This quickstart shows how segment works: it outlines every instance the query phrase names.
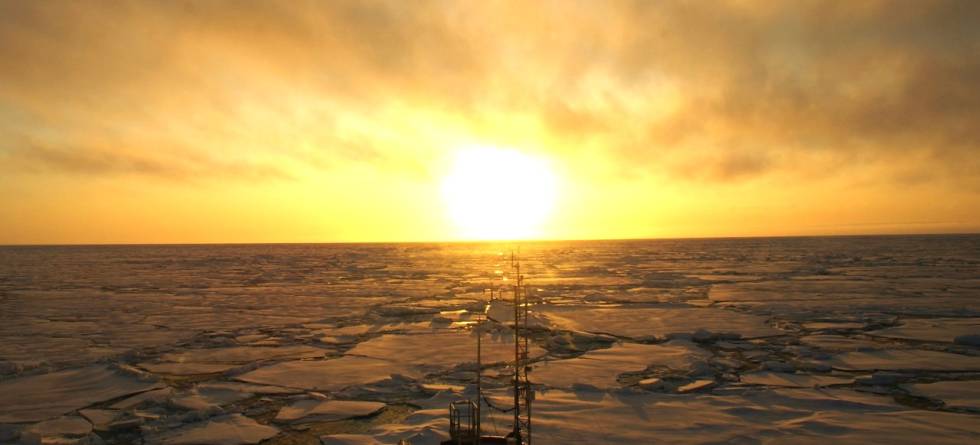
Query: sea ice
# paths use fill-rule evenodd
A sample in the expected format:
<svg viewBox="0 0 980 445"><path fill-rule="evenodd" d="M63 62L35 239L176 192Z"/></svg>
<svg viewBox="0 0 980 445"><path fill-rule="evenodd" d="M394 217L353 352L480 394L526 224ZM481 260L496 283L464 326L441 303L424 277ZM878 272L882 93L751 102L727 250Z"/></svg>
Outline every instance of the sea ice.
<svg viewBox="0 0 980 445"><path fill-rule="evenodd" d="M301 423L339 420L357 417L369 416L379 412L386 407L385 403L366 401L351 401L306 399L297 401L280 409L275 418L277 422Z"/></svg>
<svg viewBox="0 0 980 445"><path fill-rule="evenodd" d="M68 413L96 403L161 387L160 383L103 366L97 365L84 368L61 371L39 375L15 378L0 382L0 423L36 422Z"/></svg>
<svg viewBox="0 0 980 445"><path fill-rule="evenodd" d="M848 378L824 375L797 374L762 371L744 374L740 378L740 382L744 384L772 386L777 387L817 387L842 384L848 384L853 383L854 378Z"/></svg>
<svg viewBox="0 0 980 445"><path fill-rule="evenodd" d="M769 390L730 395L704 393L680 395L659 393L579 394L557 390L539 393L535 403L534 442L540 444L593 443L649 443L653 437L657 443L742 443L751 438L765 438L764 443L824 443L831 441L842 443L885 443L879 438L887 438L889 443L921 443L921 438L928 437L930 443L951 444L972 442L980 433L980 426L972 416L962 414L910 411L884 397L863 395L851 391Z"/></svg>
<svg viewBox="0 0 980 445"><path fill-rule="evenodd" d="M202 382L195 387L200 390L225 390L264 395L275 395L296 394L304 392L300 389L277 386L250 384L237 382Z"/></svg>
<svg viewBox="0 0 980 445"><path fill-rule="evenodd" d="M146 442L151 445L252 445L280 434L278 429L267 425L263 425L250 418L237 414L230 414L187 425L174 430L166 431L158 436L150 436Z"/></svg>
<svg viewBox="0 0 980 445"><path fill-rule="evenodd" d="M323 349L306 346L237 346L228 348L197 349L165 354L159 361L139 363L140 367L153 373L182 376L219 373L240 367L242 365L261 360L315 358L324 356L327 351Z"/></svg>
<svg viewBox="0 0 980 445"><path fill-rule="evenodd" d="M826 334L818 334L800 337L800 342L805 345L827 351L852 351L873 350L882 349L884 345L869 339L848 337L840 335Z"/></svg>
<svg viewBox="0 0 980 445"><path fill-rule="evenodd" d="M110 406L114 409L126 410L148 405L161 405L167 403L175 391L169 387L165 387L140 393L119 401Z"/></svg>
<svg viewBox="0 0 980 445"><path fill-rule="evenodd" d="M122 412L117 410L93 409L84 409L79 410L79 414L87 419L94 427L95 431L108 431L111 424L122 416Z"/></svg>
<svg viewBox="0 0 980 445"><path fill-rule="evenodd" d="M551 307L538 309L558 326L563 329L577 330L637 339L648 338L663 338L674 333L694 333L700 329L713 333L736 334L745 338L757 338L784 334L780 330L770 327L766 317L723 309L709 308L652 308L630 307L593 308L585 307Z"/></svg>
<svg viewBox="0 0 980 445"><path fill-rule="evenodd" d="M894 349L890 350L846 352L839 354L831 359L830 364L836 369L851 371L866 371L879 370L902 371L980 371L980 357L927 350L909 349Z"/></svg>
<svg viewBox="0 0 980 445"><path fill-rule="evenodd" d="M856 321L815 321L811 322L806 322L802 323L802 328L809 330L852 330L863 329L866 325L865 323Z"/></svg>
<svg viewBox="0 0 980 445"><path fill-rule="evenodd" d="M947 381L931 383L917 384L909 384L904 386L911 394L937 400L943 401L946 407L967 409L980 412L980 381L972 380L966 380L962 381Z"/></svg>
<svg viewBox="0 0 980 445"><path fill-rule="evenodd" d="M957 336L980 334L980 318L927 318L923 319L907 318L901 320L901 325L869 332L870 335L893 338L915 340L952 343Z"/></svg>
<svg viewBox="0 0 980 445"><path fill-rule="evenodd" d="M418 374L413 374L411 369L405 369L398 364L389 360L348 355L337 359L306 361L290 361L260 368L234 378L244 382L314 390L339 391L349 386L369 384L386 379L393 374L405 374L411 377L418 377Z"/></svg>
<svg viewBox="0 0 980 445"><path fill-rule="evenodd" d="M675 389L678 393L683 394L705 390L714 387L717 383L713 380L709 380L704 379L700 380L696 380L690 383L681 386Z"/></svg>
<svg viewBox="0 0 980 445"><path fill-rule="evenodd" d="M315 334L329 337L344 338L349 338L371 334L380 334L394 332L423 332L431 330L431 324L427 322L410 322L386 319L385 320L370 324L359 324L340 327L331 327L318 330Z"/></svg>
<svg viewBox="0 0 980 445"><path fill-rule="evenodd" d="M241 366L237 364L205 363L193 363L195 362L181 363L166 362L160 363L145 362L138 365L142 369L156 374L178 376L184 376L213 374L222 373Z"/></svg>
<svg viewBox="0 0 980 445"><path fill-rule="evenodd" d="M177 407L188 410L204 410L213 409L252 397L253 394L232 389L197 386L187 391L177 394L170 399L171 404Z"/></svg>
<svg viewBox="0 0 980 445"><path fill-rule="evenodd" d="M709 293L711 299L717 301L756 301L779 300L817 300L822 299L837 300L853 298L862 298L867 295L878 293L879 295L889 293L888 287L879 282L840 276L817 279L804 279L717 284L712 286Z"/></svg>
<svg viewBox="0 0 980 445"><path fill-rule="evenodd" d="M333 434L331 435L320 436L320 441L321 445L386 445L381 442L377 441L373 436L360 434Z"/></svg>
<svg viewBox="0 0 980 445"><path fill-rule="evenodd" d="M40 422L30 426L23 431L27 433L36 435L42 437L42 442L46 443L53 442L52 438L57 438L62 436L77 437L88 435L93 430L93 425L88 421L81 417L75 416L66 416Z"/></svg>
<svg viewBox="0 0 980 445"><path fill-rule="evenodd" d="M361 343L348 351L349 355L379 358L395 363L400 373L409 370L425 373L451 368L460 364L476 362L476 336L470 331L452 330L448 331L419 334L395 335L386 334ZM512 330L504 330L484 333L482 339L482 362L488 364L513 360L514 355ZM532 346L530 352L531 357L543 355L547 352L536 346Z"/></svg>
<svg viewBox="0 0 980 445"><path fill-rule="evenodd" d="M396 444L402 439L407 439L413 445L438 445L443 441L449 439L449 421L446 414L446 408L420 410L415 412L397 424L385 424L374 427L370 432L382 443L391 444Z"/></svg>
<svg viewBox="0 0 980 445"><path fill-rule="evenodd" d="M289 346L267 347L237 346L239 347L204 349L195 349L162 355L161 361L181 363L191 362L198 363L223 363L244 364L260 360L283 359L297 359L322 357L326 351L322 349L308 346Z"/></svg>
<svg viewBox="0 0 980 445"><path fill-rule="evenodd" d="M913 395L944 401L949 410L976 410L975 380L916 384L935 378L975 378L978 342L976 297L980 291L976 236L528 243L522 252L531 292L533 341L549 349L549 362L535 361L530 377L540 390L534 406L535 443L830 443L974 443L980 439L976 414L912 408L894 385L902 385ZM262 420L300 399L303 389L330 392L324 399L404 401L427 393L421 385L466 380L473 370L475 338L463 332L471 310L479 310L488 272L506 265L503 245L415 245L0 248L0 423L0 442L9 442L31 423L79 413L102 431L121 425L130 431L109 433L110 442L128 441L141 421L147 443L255 442L261 437L241 437L235 423L273 435L275 430L244 417L221 417L201 422L217 404ZM392 423L343 431L362 435L325 435L323 440L394 444L411 436L414 445L437 442L447 436L447 403L473 391L410 402L422 409ZM205 373L167 388L101 363L141 363L149 370L172 375ZM512 331L496 326L485 336L488 360L511 360ZM489 367L486 395L506 407L507 368ZM712 380L713 390L679 394L666 390L697 379ZM615 339L698 339L700 343L616 344ZM855 389L822 385L846 379L830 365L859 375ZM509 429L507 415L498 413L483 426ZM498 317L506 325L514 312L503 303ZM230 371L241 372L234 383L214 374ZM92 369L104 369L97 382L84 382ZM757 371L761 367L798 370L794 374ZM871 392L877 385L890 385L886 397ZM174 406L207 407L204 411L176 411ZM909 342L943 342L912 350ZM255 394L257 403L232 403ZM688 350L674 355L662 349L675 347ZM91 434L60 439L99 438Z"/></svg>
<svg viewBox="0 0 980 445"><path fill-rule="evenodd" d="M673 371L684 372L691 370L694 365L707 359L707 352L688 342L673 341L663 345L649 345L629 343L615 345L607 349L592 350L579 357L568 359L542 361L534 364L530 379L533 383L546 385L553 388L570 388L583 384L602 389L620 387L617 377L624 372L639 373L652 366L668 368Z"/></svg>
<svg viewBox="0 0 980 445"><path fill-rule="evenodd" d="M776 445L788 444L825 445L829 442L844 444L867 444L878 443L914 445L924 443L939 445L957 445L976 442L980 435L980 429L974 415L916 410L907 411L854 413L840 412L816 413L809 417L780 422L774 432L764 430L757 433L775 436L765 442Z"/></svg>

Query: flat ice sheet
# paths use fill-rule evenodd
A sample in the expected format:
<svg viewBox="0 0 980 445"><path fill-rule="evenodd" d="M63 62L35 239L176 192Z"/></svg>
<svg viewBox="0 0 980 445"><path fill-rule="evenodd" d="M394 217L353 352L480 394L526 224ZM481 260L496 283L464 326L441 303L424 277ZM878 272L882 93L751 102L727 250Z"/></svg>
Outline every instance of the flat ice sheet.
<svg viewBox="0 0 980 445"><path fill-rule="evenodd" d="M148 444L173 445L248 445L255 444L278 435L279 431L276 427L260 424L253 419L237 414L232 414L213 418L200 422L188 425L166 432L160 436L148 440Z"/></svg>
<svg viewBox="0 0 980 445"><path fill-rule="evenodd" d="M869 332L870 335L892 338L952 343L955 337L966 335L980 335L980 318L926 318L924 319L901 319L901 325Z"/></svg>
<svg viewBox="0 0 980 445"><path fill-rule="evenodd" d="M321 436L320 439L321 445L385 445L377 440L373 436L361 434L333 434Z"/></svg>
<svg viewBox="0 0 980 445"><path fill-rule="evenodd" d="M308 399L297 401L280 409L275 418L277 422L303 423L308 422L332 421L358 417L368 416L379 412L386 407L385 403L368 401L325 400Z"/></svg>
<svg viewBox="0 0 980 445"><path fill-rule="evenodd" d="M203 390L225 390L253 394L272 395L295 394L303 392L302 390L277 386L251 384L236 382L207 382L197 385L197 388Z"/></svg>
<svg viewBox="0 0 980 445"><path fill-rule="evenodd" d="M100 402L161 387L158 382L141 378L100 365L62 371L46 374L17 378L0 382L0 423L34 422L58 416Z"/></svg>
<svg viewBox="0 0 980 445"><path fill-rule="evenodd" d="M878 370L901 371L980 371L980 357L927 350L910 349L906 350L893 350L845 352L834 357L829 363L836 369L852 371L869 371Z"/></svg>
<svg viewBox="0 0 980 445"><path fill-rule="evenodd" d="M721 301L824 300L839 300L860 299L872 294L886 295L893 292L880 282L860 279L853 279L846 277L833 277L828 279L808 280L788 280L719 284L712 286L709 295L712 300Z"/></svg>
<svg viewBox="0 0 980 445"><path fill-rule="evenodd" d="M840 377L816 374L794 374L777 372L761 371L759 372L748 373L741 376L740 382L746 384L785 387L818 387L823 386L853 383L854 379L849 377Z"/></svg>
<svg viewBox="0 0 980 445"><path fill-rule="evenodd" d="M576 385L587 385L602 389L620 387L617 378L622 373L644 371L647 367L656 365L678 370L688 370L693 363L706 360L708 354L693 344L687 343L671 342L671 345L649 345L629 343L615 345L609 348L590 351L579 357L568 359L543 361L536 363L529 377L533 383L546 385L555 388L571 388Z"/></svg>
<svg viewBox="0 0 980 445"><path fill-rule="evenodd" d="M160 363L145 362L138 365L141 368L152 373L157 374L179 376L186 376L212 374L222 373L241 366L236 364L218 363L197 363L193 362L181 363L166 362Z"/></svg>
<svg viewBox="0 0 980 445"><path fill-rule="evenodd" d="M323 357L327 351L323 349L307 346L236 346L238 347L203 349L195 349L165 354L157 361L140 363L139 367L151 372L159 374L183 376L222 373L248 363L263 360L273 360L311 358Z"/></svg>
<svg viewBox="0 0 980 445"><path fill-rule="evenodd" d="M765 438L764 443L916 443L927 437L929 443L948 444L973 443L980 434L980 424L971 415L925 411L912 411L891 402L885 397L868 396L842 391L787 390L765 390L740 396L703 394L685 395L655 394L590 394L583 396L570 392L552 390L538 395L535 406L534 430L536 444L593 443L649 443L652 437L659 443L679 444L712 443L740 443L749 438Z"/></svg>
<svg viewBox="0 0 980 445"><path fill-rule="evenodd" d="M854 321L817 321L813 322L806 322L802 323L802 328L810 330L855 330L864 328L866 324L862 322Z"/></svg>
<svg viewBox="0 0 980 445"><path fill-rule="evenodd" d="M817 348L826 351L850 351L883 349L885 346L880 343L870 339L862 338L853 338L840 335L826 334L802 336L799 341L804 345Z"/></svg>
<svg viewBox="0 0 980 445"><path fill-rule="evenodd" d="M162 355L161 361L179 363L220 363L243 364L261 360L314 358L324 356L327 351L323 349L307 346L277 346L273 347L263 346L240 346L236 347L203 349L195 349Z"/></svg>
<svg viewBox="0 0 980 445"><path fill-rule="evenodd" d="M949 381L921 384L915 384L903 385L911 394L937 400L944 402L947 407L962 408L980 411L980 381L974 380L966 380L964 381Z"/></svg>
<svg viewBox="0 0 980 445"><path fill-rule="evenodd" d="M647 308L625 307L597 308L577 307L556 307L538 309L560 328L566 329L608 334L622 337L637 338L663 337L673 333L692 333L700 329L716 333L736 333L746 338L773 336L783 334L780 330L770 327L766 317L723 309L711 308Z"/></svg>
<svg viewBox="0 0 980 445"><path fill-rule="evenodd" d="M391 361L367 357L345 356L337 359L308 361L291 361L260 368L235 378L243 382L313 390L338 391L348 386L370 384L387 378L394 374L400 374L412 377L419 377L410 369L406 369Z"/></svg>
<svg viewBox="0 0 980 445"><path fill-rule="evenodd" d="M400 369L414 369L420 372L437 370L454 367L460 364L476 362L476 347L477 337L470 331L454 330L420 334L396 335L386 334L361 343L348 351L349 355L363 356L384 359L397 364ZM514 356L512 331L504 330L496 333L485 333L482 337L482 359L484 364L508 361L512 361ZM529 352L531 357L543 355L546 351L536 346L532 346Z"/></svg>
<svg viewBox="0 0 980 445"><path fill-rule="evenodd" d="M612 348L576 359L536 364L530 379L549 377L560 388L590 381L607 389L575 392L543 385L535 411L537 442L560 438L572 442L693 443L744 442L979 443L974 415L916 409L898 404L894 398L833 387L809 388L826 377L826 364L845 366L857 375L896 368L921 379L971 377L952 372L975 368L970 341L947 345L967 320L980 318L980 236L814 238L526 243L521 251L533 305L534 341L561 356L607 344L610 339L585 333L607 332L628 340L704 330L752 337L752 341L710 341L694 346L713 355L687 377L706 380L713 373L712 390L669 395L635 387L620 388L615 376L657 365L657 359ZM294 403L298 392L321 390L336 398L401 401L419 396L420 386L466 380L475 340L459 329L482 296L490 273L506 265L507 244L339 245L0 247L0 414L21 423L53 418L104 403L120 407L123 422L144 418L144 432L176 427L207 415L215 405L240 404L244 396L267 399L240 409L249 414ZM83 375L56 379L57 396L42 395L28 375L135 361L176 373L209 372L169 388L135 395L117 394L114 378L136 379L125 372L84 389ZM358 431L388 445L410 436L416 444L434 442L447 435L446 399L408 415ZM918 391L969 409L964 388L923 385ZM797 374L755 374L767 362L793 364ZM259 383L227 382L215 372L233 371ZM497 384L506 381L507 370L497 366L487 372ZM920 347L934 351L907 350L915 340L944 343ZM104 427L113 412L89 413ZM546 376L550 366L566 367L566 375ZM0 442L18 427L0 424ZM174 404L207 408L207 412L187 412ZM654 368L639 377L671 377ZM870 335L852 330L888 326ZM184 440L224 440L231 434ZM324 359L350 350L364 354ZM848 335L805 335L847 330ZM245 344L259 349L234 349Z"/></svg>

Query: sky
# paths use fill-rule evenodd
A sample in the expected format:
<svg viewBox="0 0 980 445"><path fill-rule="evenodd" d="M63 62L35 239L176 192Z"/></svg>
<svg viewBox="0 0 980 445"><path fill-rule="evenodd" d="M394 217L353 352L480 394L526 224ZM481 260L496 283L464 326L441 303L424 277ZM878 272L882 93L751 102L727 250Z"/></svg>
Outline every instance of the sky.
<svg viewBox="0 0 980 445"><path fill-rule="evenodd" d="M446 200L446 185L463 175L454 165L474 150L516 154L530 160L520 166L554 179L546 213L526 235L533 238L578 239L980 232L980 2L974 1L410 1L0 1L0 244L423 241L476 238L452 219L462 208ZM477 211L506 212L534 181L503 189L499 198L481 191ZM509 169L489 166L505 184Z"/></svg>

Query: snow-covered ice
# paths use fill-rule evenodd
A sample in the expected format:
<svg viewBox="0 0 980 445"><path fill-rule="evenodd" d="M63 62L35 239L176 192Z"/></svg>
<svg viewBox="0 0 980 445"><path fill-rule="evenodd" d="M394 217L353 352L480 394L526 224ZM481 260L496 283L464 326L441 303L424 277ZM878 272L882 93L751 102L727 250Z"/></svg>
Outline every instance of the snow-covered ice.
<svg viewBox="0 0 980 445"><path fill-rule="evenodd" d="M613 307L593 308L573 307L564 307L544 308L539 310L559 328L599 333L634 339L657 338L666 338L669 334L692 333L703 330L719 334L736 334L741 337L750 338L780 335L782 332L769 326L767 317L713 308L671 308Z"/></svg>
<svg viewBox="0 0 980 445"><path fill-rule="evenodd" d="M101 402L127 395L150 390L162 386L159 382L139 376L132 375L101 365L94 365L89 367L60 371L46 374L27 376L0 381L0 423L36 422L64 414Z"/></svg>
<svg viewBox="0 0 980 445"><path fill-rule="evenodd" d="M355 417L361 417L375 414L385 408L385 403L366 401L320 400L311 399L297 401L280 409L274 420L278 422L285 422L300 423L318 421L327 421L340 420Z"/></svg>
<svg viewBox="0 0 980 445"><path fill-rule="evenodd" d="M278 434L279 430L274 427L260 424L250 418L237 414L229 414L194 423L172 430L166 431L157 436L150 436L147 441L148 444L171 445L246 445L257 444Z"/></svg>
<svg viewBox="0 0 980 445"><path fill-rule="evenodd" d="M393 362L397 368L404 371L422 373L448 369L459 364L476 362L476 336L466 331L453 330L451 331L420 334L398 335L387 334L359 343L347 353L351 355L377 358ZM497 332L484 334L482 341L482 359L485 364L497 363L513 359L513 331L508 329ZM544 355L545 351L535 345L529 353L533 357ZM439 351L428 355L419 351Z"/></svg>
<svg viewBox="0 0 980 445"><path fill-rule="evenodd" d="M927 318L921 319L903 318L899 326L885 328L869 332L870 335L901 339L953 343L956 337L971 335L980 335L980 318Z"/></svg>
<svg viewBox="0 0 980 445"><path fill-rule="evenodd" d="M394 374L406 374L417 376L416 372L399 368L396 362L376 358L353 356L345 356L340 358L325 360L290 361L263 367L236 377L243 382L315 390L338 391L350 386L371 384L385 379Z"/></svg>
<svg viewBox="0 0 980 445"><path fill-rule="evenodd" d="M476 313L483 309L493 271L506 269L512 244L0 247L0 443L153 444L395 444L407 438L415 445L436 443L448 437L447 404L474 395ZM535 443L916 443L980 443L978 384L980 380L980 236L936 236L565 242L523 243L520 248L531 301L531 380L535 386L534 425ZM510 402L513 306L497 300L483 334L483 390L494 406L507 408ZM502 433L510 427L509 415L484 405L484 428Z"/></svg>
<svg viewBox="0 0 980 445"><path fill-rule="evenodd" d="M798 374L763 371L744 374L739 378L741 383L755 385L761 385L773 387L817 387L833 385L840 385L849 384L854 382L854 378L815 374Z"/></svg>
<svg viewBox="0 0 980 445"><path fill-rule="evenodd" d="M904 371L980 371L980 355L973 356L928 350L914 349L892 349L892 350L847 352L835 356L829 363L836 369L848 371L868 371L881 370Z"/></svg>
<svg viewBox="0 0 980 445"><path fill-rule="evenodd" d="M609 389L623 386L618 380L619 375L627 372L640 373L651 367L662 367L678 373L688 373L696 363L703 363L707 358L708 354L692 344L684 342L672 342L664 345L649 345L628 343L615 345L609 348L590 351L577 358L538 362L531 373L530 379L533 383L545 385L552 388L571 388L576 385L587 385L602 389Z"/></svg>
<svg viewBox="0 0 980 445"><path fill-rule="evenodd" d="M312 358L324 356L328 351L317 348L305 346L281 346L277 347L265 346L244 346L227 348L199 349L165 354L156 362L139 362L138 366L150 372L159 374L185 376L226 372L252 362L263 360Z"/></svg>
<svg viewBox="0 0 980 445"><path fill-rule="evenodd" d="M959 380L955 381L945 381L930 383L924 383L904 385L910 394L940 401L950 408L961 408L971 410L980 413L980 380Z"/></svg>

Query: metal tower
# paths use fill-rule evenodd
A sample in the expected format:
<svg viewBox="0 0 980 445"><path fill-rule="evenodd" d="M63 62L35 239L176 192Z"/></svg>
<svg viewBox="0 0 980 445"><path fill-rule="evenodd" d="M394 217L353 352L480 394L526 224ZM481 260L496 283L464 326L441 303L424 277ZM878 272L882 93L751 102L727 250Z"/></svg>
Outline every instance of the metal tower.
<svg viewBox="0 0 980 445"><path fill-rule="evenodd" d="M486 306L482 317L478 315L474 320L477 340L476 401L468 400L460 400L450 403L450 440L441 441L441 445L531 445L531 403L534 399L534 394L527 375L530 370L528 317L529 307L528 290L521 272L519 257L512 252L510 260L511 274L505 274L501 271L495 271L505 281L512 281L511 288L513 295L514 321L514 351L515 355L513 376L514 406L509 410L495 406L482 396L482 329L489 317L490 305L495 301L505 301L506 285L497 288L491 280L490 289L490 304ZM512 432L506 436L495 436L483 435L481 424L483 403L489 408L502 412L513 412L514 420Z"/></svg>
<svg viewBox="0 0 980 445"><path fill-rule="evenodd" d="M527 375L530 369L528 330L528 311L529 305L527 287L524 283L524 277L521 273L519 257L511 252L511 267L515 277L513 285L514 305L514 326L515 356L513 381L514 387L514 410L513 437L518 444L531 445L531 403L534 397L533 390Z"/></svg>

